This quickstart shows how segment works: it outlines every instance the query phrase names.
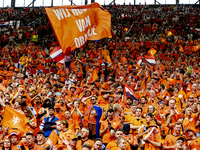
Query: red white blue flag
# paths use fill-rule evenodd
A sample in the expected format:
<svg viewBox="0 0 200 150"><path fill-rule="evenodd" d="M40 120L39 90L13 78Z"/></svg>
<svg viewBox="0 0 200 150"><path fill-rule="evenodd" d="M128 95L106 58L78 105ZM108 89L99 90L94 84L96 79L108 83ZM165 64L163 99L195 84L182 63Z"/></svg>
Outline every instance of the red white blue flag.
<svg viewBox="0 0 200 150"><path fill-rule="evenodd" d="M146 61L151 65L154 66L155 64L155 56L145 56Z"/></svg>
<svg viewBox="0 0 200 150"><path fill-rule="evenodd" d="M126 96L127 97L132 97L134 101L135 100L138 100L133 90L125 83L124 84L124 93Z"/></svg>
<svg viewBox="0 0 200 150"><path fill-rule="evenodd" d="M142 57L144 56L139 56L141 57L137 57L137 64L140 65L141 65L142 61Z"/></svg>
<svg viewBox="0 0 200 150"><path fill-rule="evenodd" d="M57 62L62 63L66 65L66 67L69 67L70 66L71 56L71 49L69 48L70 49L65 51L70 53L63 54L62 48L59 46L57 47L52 51L51 52L50 54L51 58Z"/></svg>

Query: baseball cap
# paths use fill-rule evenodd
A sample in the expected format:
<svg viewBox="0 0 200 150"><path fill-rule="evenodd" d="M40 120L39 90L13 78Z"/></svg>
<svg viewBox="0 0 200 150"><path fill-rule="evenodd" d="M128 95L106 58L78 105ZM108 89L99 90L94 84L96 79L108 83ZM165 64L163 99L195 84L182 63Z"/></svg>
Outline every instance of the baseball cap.
<svg viewBox="0 0 200 150"><path fill-rule="evenodd" d="M180 136L182 137L180 137L175 141L182 140L184 142L185 141L184 137Z"/></svg>
<svg viewBox="0 0 200 150"><path fill-rule="evenodd" d="M54 108L60 108L61 107L60 104L55 104Z"/></svg>

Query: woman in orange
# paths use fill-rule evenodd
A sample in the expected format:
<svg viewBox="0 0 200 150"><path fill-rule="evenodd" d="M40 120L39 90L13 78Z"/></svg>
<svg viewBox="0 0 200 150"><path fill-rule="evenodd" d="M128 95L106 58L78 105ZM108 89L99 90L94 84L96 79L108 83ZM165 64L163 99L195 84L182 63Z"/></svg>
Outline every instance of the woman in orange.
<svg viewBox="0 0 200 150"><path fill-rule="evenodd" d="M27 118L29 120L25 127L26 129L26 133L34 133L34 131L37 126L36 119L31 110L29 107L25 107L24 110L24 114Z"/></svg>
<svg viewBox="0 0 200 150"><path fill-rule="evenodd" d="M74 100L73 103L73 110L71 112L72 116L71 117L72 119L79 123L80 126L82 122L82 117L84 116L82 111L79 110L80 102L78 100Z"/></svg>

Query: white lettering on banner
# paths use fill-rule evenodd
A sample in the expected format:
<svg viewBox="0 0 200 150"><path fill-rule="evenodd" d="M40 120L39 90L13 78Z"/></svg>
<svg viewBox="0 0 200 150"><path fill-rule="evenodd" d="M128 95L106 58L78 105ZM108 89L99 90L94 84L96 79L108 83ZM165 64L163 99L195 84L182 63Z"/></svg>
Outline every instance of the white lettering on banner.
<svg viewBox="0 0 200 150"><path fill-rule="evenodd" d="M67 8L66 11L68 15L67 17L70 17L70 13Z"/></svg>
<svg viewBox="0 0 200 150"><path fill-rule="evenodd" d="M61 8L59 9L54 9L53 11L58 19L58 20L62 20L63 19L71 16L71 15L68 9L65 9ZM74 16L77 16L83 13L84 12L88 10L86 9L72 9L72 12Z"/></svg>
<svg viewBox="0 0 200 150"><path fill-rule="evenodd" d="M85 29L89 26L91 26L90 18L89 15L85 17L85 21L84 19L79 19L75 21L77 25L80 32L85 31Z"/></svg>
<svg viewBox="0 0 200 150"><path fill-rule="evenodd" d="M63 17L68 17L67 16L64 10L64 9L57 9L53 10L53 11L57 17L59 21L60 20L65 18ZM62 10L62 11L61 12L61 10ZM65 16L63 16L63 15L64 15Z"/></svg>
<svg viewBox="0 0 200 150"><path fill-rule="evenodd" d="M89 37L92 35L97 35L97 33L95 33L95 26L97 25L93 26L93 28L87 30L87 32L84 36L80 36L80 37L74 39L75 44L77 48L82 47L80 46L84 45L88 38Z"/></svg>
<svg viewBox="0 0 200 150"><path fill-rule="evenodd" d="M77 16L81 14L86 11L88 10L86 9L72 9L72 12L74 16Z"/></svg>
<svg viewBox="0 0 200 150"><path fill-rule="evenodd" d="M75 38L74 42L75 40L75 44L77 48L80 47L80 43L78 38Z"/></svg>

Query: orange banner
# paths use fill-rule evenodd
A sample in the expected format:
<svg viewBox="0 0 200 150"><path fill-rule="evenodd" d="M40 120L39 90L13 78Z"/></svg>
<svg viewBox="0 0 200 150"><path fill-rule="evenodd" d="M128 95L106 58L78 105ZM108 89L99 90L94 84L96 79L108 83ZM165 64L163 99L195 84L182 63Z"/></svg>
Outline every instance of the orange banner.
<svg viewBox="0 0 200 150"><path fill-rule="evenodd" d="M98 76L96 68L92 73L92 74L89 80L89 83L91 83L97 79L98 79Z"/></svg>
<svg viewBox="0 0 200 150"><path fill-rule="evenodd" d="M109 12L101 7L101 5L97 3L94 3L89 5L83 6L61 6L57 7L45 8L46 11L57 38L61 47L62 47L63 53L65 53L67 48L71 46L71 50L73 50L80 47L85 44L86 40L98 40L107 37L111 38L112 37L111 32L111 16Z"/></svg>
<svg viewBox="0 0 200 150"><path fill-rule="evenodd" d="M199 50L200 48L200 44L199 44L195 46L193 46L193 51L195 51L195 52Z"/></svg>
<svg viewBox="0 0 200 150"><path fill-rule="evenodd" d="M48 145L53 145L51 144L56 145L59 139L59 137L53 130L50 135L46 141L45 144Z"/></svg>
<svg viewBox="0 0 200 150"><path fill-rule="evenodd" d="M25 132L25 125L28 121L28 119L22 114L11 108L6 106L5 108L4 117L2 122L2 126L13 128L14 128L21 130L24 134Z"/></svg>
<svg viewBox="0 0 200 150"><path fill-rule="evenodd" d="M154 56L155 55L157 51L153 48L151 48L148 52L148 53L150 56Z"/></svg>

